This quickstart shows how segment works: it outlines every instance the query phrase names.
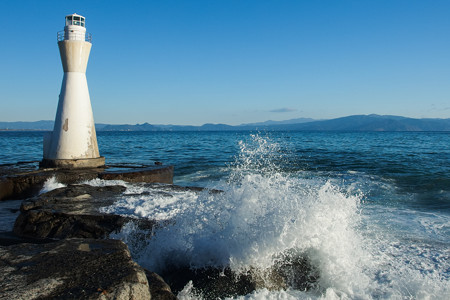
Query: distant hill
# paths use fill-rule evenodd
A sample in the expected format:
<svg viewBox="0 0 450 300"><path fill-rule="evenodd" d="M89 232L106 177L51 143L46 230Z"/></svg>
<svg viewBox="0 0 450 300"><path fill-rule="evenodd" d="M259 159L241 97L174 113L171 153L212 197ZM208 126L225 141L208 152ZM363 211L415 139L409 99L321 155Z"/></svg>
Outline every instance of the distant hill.
<svg viewBox="0 0 450 300"><path fill-rule="evenodd" d="M450 131L450 119L418 119L395 116L383 115L355 115L351 116L321 121L317 121L299 124L283 125L273 126L271 130L320 131Z"/></svg>
<svg viewBox="0 0 450 300"><path fill-rule="evenodd" d="M281 121L275 121L269 120L264 122L254 123L242 124L239 126L266 126L275 125L292 124L305 123L315 121L317 121L311 118L295 118L297 119L293 119Z"/></svg>
<svg viewBox="0 0 450 300"><path fill-rule="evenodd" d="M102 131L219 131L236 130L234 126L227 125L223 124L205 124L201 126L167 125L153 125L146 123L142 124L130 125L109 125L105 126L100 129L96 126L97 130Z"/></svg>
<svg viewBox="0 0 450 300"><path fill-rule="evenodd" d="M399 116L381 115L373 115L355 115L339 118L327 120L316 120L304 118L281 121L269 121L258 123L251 123L234 126L223 124L205 124L201 126L165 125L153 125L148 123L131 125L127 124L118 125L104 124L96 124L97 131L243 131L247 130L288 131L450 131L450 119L439 119L435 118L421 119L408 118ZM53 130L53 121L38 121L36 122L0 122L0 130Z"/></svg>
<svg viewBox="0 0 450 300"><path fill-rule="evenodd" d="M43 130L41 131L53 130L54 121L43 120L42 121L30 122L0 122L0 130Z"/></svg>
<svg viewBox="0 0 450 300"><path fill-rule="evenodd" d="M38 131L49 131L53 130L54 125L54 121L48 120L40 120L42 121L26 122L19 121L17 122L0 122L0 130L9 130ZM100 123L96 124L96 130L101 130L105 127L110 125L108 124L103 124Z"/></svg>
<svg viewBox="0 0 450 300"><path fill-rule="evenodd" d="M101 131L160 131L157 127L148 123L143 123L145 124L127 125L129 124L119 125L106 125L99 128L96 124L96 130Z"/></svg>

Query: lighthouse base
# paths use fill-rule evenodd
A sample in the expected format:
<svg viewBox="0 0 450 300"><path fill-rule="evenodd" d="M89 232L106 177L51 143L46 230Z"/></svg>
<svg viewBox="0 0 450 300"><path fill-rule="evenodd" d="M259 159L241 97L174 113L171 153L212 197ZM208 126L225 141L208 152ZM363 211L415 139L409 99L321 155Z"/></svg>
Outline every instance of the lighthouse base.
<svg viewBox="0 0 450 300"><path fill-rule="evenodd" d="M39 163L40 168L51 168L68 169L91 168L105 167L105 157L102 156L97 158L77 159L44 159Z"/></svg>

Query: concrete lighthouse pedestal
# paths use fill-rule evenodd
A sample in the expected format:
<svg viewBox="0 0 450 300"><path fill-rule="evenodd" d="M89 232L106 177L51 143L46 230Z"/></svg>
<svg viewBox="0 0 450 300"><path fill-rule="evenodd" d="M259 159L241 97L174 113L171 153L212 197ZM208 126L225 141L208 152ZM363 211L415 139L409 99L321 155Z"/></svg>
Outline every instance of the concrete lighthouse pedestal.
<svg viewBox="0 0 450 300"><path fill-rule="evenodd" d="M65 30L58 33L58 43L64 74L53 131L44 136L44 151L41 167L72 168L88 168L105 166L105 158L99 154L94 120L91 105L86 77L86 70L91 48L91 35L86 32L84 17L76 14L65 16Z"/></svg>
<svg viewBox="0 0 450 300"><path fill-rule="evenodd" d="M77 159L43 159L40 163L40 168L61 168L65 169L82 168L96 168L100 167L105 166L105 157L97 157L99 158Z"/></svg>

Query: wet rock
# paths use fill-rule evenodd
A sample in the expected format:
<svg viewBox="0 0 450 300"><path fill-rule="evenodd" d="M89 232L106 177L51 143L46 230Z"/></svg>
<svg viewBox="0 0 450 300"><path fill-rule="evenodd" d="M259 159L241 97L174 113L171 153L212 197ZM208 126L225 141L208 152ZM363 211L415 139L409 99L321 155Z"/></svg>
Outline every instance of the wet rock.
<svg viewBox="0 0 450 300"><path fill-rule="evenodd" d="M219 194L224 192L222 190L205 188L204 187L186 186L182 186L170 184L152 183L147 183L143 185L147 188L160 190L158 191L161 192L171 192L175 191L180 192L192 192L196 193L206 191L211 194Z"/></svg>
<svg viewBox="0 0 450 300"><path fill-rule="evenodd" d="M136 170L122 171L124 170L116 171L111 171L100 173L98 177L105 180L123 180L129 182L144 182L151 183L155 182L171 184L173 183L173 166L168 166L166 167L150 167L142 169Z"/></svg>
<svg viewBox="0 0 450 300"><path fill-rule="evenodd" d="M140 230L142 238L149 239L155 222L147 219L138 219L99 212L100 208L110 206L124 194L125 186L112 186L96 187L82 184L76 185L71 183L107 176L107 171L98 169L92 170L47 170L31 171L25 174L0 174L0 200L25 197L32 197L22 202L19 215L14 223L14 232L5 231L0 232L0 299L155 299L176 299L170 288L159 275L145 270L131 260L127 246L122 241L101 239L121 230L126 223L133 222ZM134 172L117 172L109 179L119 179L131 182L153 182L172 183L173 166L149 170L141 170ZM60 182L70 185L37 196L45 181L54 176ZM10 209L5 206L5 211L12 215L17 212L17 208ZM5 223L1 228L10 230L11 226Z"/></svg>
<svg viewBox="0 0 450 300"><path fill-rule="evenodd" d="M152 298L152 299L161 300L173 300L177 299L172 292L170 286L164 281L162 277L155 273L147 270L145 270L146 275L149 283L150 291Z"/></svg>
<svg viewBox="0 0 450 300"><path fill-rule="evenodd" d="M45 176L17 176L14 175L6 177L0 178L0 200L9 199L17 199L29 197L33 195L38 193L41 188L46 180L51 177L51 175Z"/></svg>
<svg viewBox="0 0 450 300"><path fill-rule="evenodd" d="M100 169L90 169L68 170L57 170L51 169L49 170L38 170L14 174L4 175L0 177L0 200L9 199L23 199L37 195L43 186L46 180L54 176L58 182L64 183L68 184L97 178L100 171Z"/></svg>
<svg viewBox="0 0 450 300"><path fill-rule="evenodd" d="M318 268L310 261L307 253L303 253L299 254L294 251L288 251L283 253L282 257L270 271L270 273L273 279L280 278L285 286L297 290L312 290L318 288L318 282L320 275Z"/></svg>
<svg viewBox="0 0 450 300"><path fill-rule="evenodd" d="M14 225L14 233L21 237L42 238L52 238L59 239L75 237L86 238L105 238L111 233L120 231L124 224L134 220L138 225L147 228L151 228L155 222L146 219L138 220L118 215L101 213L100 208L112 205L125 190L124 186L110 186L96 187L88 185L70 185L66 187L57 189L33 198L24 201L21 206L21 213L17 218Z"/></svg>
<svg viewBox="0 0 450 300"><path fill-rule="evenodd" d="M143 182L152 183L156 182L169 184L173 184L173 166L134 167L125 165L121 167L110 168L109 166L102 168L72 169L37 169L31 170L27 164L27 168L17 168L0 166L0 200L15 199L23 199L34 196L39 192L47 179L55 177L58 182L68 184L72 184L92 179L99 178L107 180L123 180L129 182Z"/></svg>
<svg viewBox="0 0 450 300"><path fill-rule="evenodd" d="M256 286L249 274L236 274L228 267L222 269L210 267L197 269L192 269L187 266L183 267L178 267L170 268L161 274L172 288L175 292L179 292L191 281L194 287L194 291L204 299L219 299L227 297L235 297L241 295L246 295L252 292L256 289Z"/></svg>
<svg viewBox="0 0 450 300"><path fill-rule="evenodd" d="M9 232L0 232L0 246L7 246L26 243L40 244L52 242L55 242L55 240L50 238L46 239L38 238L30 238L20 237L15 234L11 231Z"/></svg>
<svg viewBox="0 0 450 300"><path fill-rule="evenodd" d="M293 289L302 291L311 290L319 290L318 281L319 277L319 271L312 263L309 258L307 253L299 253L296 251L287 251L276 258L274 265L263 269L251 267L244 271L240 272L233 271L229 266L219 267L209 267L193 269L188 266L179 266L169 265L161 274L176 293L181 291L190 281L192 284L191 292L205 299L220 299L230 297L244 296L258 289L279 290Z"/></svg>
<svg viewBox="0 0 450 300"><path fill-rule="evenodd" d="M68 239L61 241L44 244L21 244L4 247L0 245L0 298L7 299L134 299L152 299L148 282L144 269L132 261L127 247L123 242L114 240ZM160 291L154 286L152 291L156 294Z"/></svg>

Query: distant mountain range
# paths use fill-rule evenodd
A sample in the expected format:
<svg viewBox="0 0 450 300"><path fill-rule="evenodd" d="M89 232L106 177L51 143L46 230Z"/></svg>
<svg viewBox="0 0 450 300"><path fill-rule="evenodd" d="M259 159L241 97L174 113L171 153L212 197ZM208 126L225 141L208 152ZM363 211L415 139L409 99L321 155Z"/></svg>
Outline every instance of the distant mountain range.
<svg viewBox="0 0 450 300"><path fill-rule="evenodd" d="M22 122L18 121L20 122L0 122L0 130L43 130L41 131L53 130L53 127L54 121L46 121L26 122Z"/></svg>
<svg viewBox="0 0 450 300"><path fill-rule="evenodd" d="M253 123L243 124L239 126L264 126L277 125L294 124L305 123L314 121L318 121L317 120L309 118L297 118L295 119L291 119L283 121L274 121L270 120L263 122L257 123Z"/></svg>
<svg viewBox="0 0 450 300"><path fill-rule="evenodd" d="M419 119L396 116L371 114L373 115L354 115L340 118L325 120L317 120L305 118L294 119L282 121L269 121L258 123L251 123L234 126L223 124L205 124L201 126L165 125L153 125L148 123L132 125L126 124L122 125L102 124L96 124L97 131L243 131L247 130L276 131L450 131L450 118L444 119L431 118ZM40 130L45 131L53 129L53 121L38 121L36 122L0 122L0 130Z"/></svg>

